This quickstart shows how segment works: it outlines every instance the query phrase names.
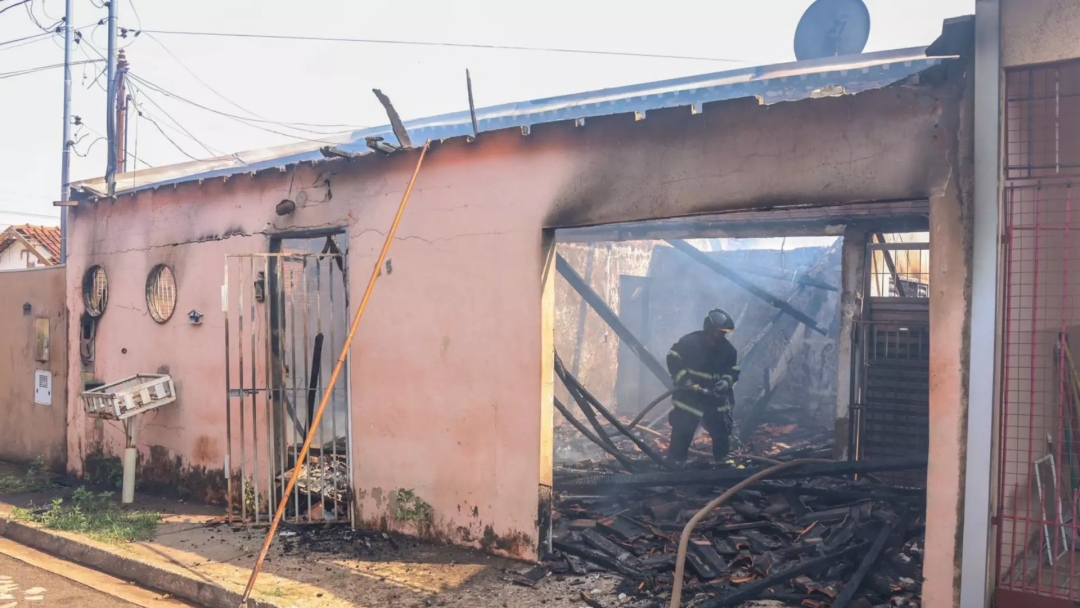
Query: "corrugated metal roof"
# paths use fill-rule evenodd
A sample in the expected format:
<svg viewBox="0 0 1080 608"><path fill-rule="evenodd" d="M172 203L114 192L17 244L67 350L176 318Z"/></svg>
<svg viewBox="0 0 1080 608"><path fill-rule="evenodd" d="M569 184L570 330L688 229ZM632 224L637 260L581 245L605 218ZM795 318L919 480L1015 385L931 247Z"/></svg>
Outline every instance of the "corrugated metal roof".
<svg viewBox="0 0 1080 608"><path fill-rule="evenodd" d="M481 108L476 111L479 131L483 132L560 121L692 105L738 98L758 96L767 104L808 98L824 87L838 88L848 94L884 87L941 62L941 57L927 57L925 46L858 55L753 67ZM326 143L304 142L244 152L229 156L179 164L117 176L117 193L128 193L191 181L242 174L324 158L318 149ZM440 140L473 134L470 113L466 111L406 121L404 125L413 141ZM389 125L357 131L325 140L348 152L367 153L365 138L379 136L390 142L398 142ZM103 195L106 190L103 177L74 183L72 187L94 196Z"/></svg>

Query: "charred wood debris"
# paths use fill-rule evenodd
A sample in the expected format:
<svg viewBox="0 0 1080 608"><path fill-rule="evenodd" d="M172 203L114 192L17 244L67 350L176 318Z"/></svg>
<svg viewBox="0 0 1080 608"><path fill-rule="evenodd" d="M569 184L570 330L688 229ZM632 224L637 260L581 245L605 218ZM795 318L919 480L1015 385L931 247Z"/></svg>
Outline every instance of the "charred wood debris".
<svg viewBox="0 0 1080 608"><path fill-rule="evenodd" d="M926 506L924 489L888 486L874 473L926 469L925 457L902 460L816 463L794 468L755 483L706 516L690 534L681 605L696 608L761 605L818 608L903 608L920 606ZM551 577L581 577L597 571L620 575L619 601L607 600L611 606L669 607L679 539L688 520L717 495L774 463L803 458L832 458L832 431L819 426L774 420L760 426L732 454L738 466L715 466L708 461L709 439L701 432L691 454L699 458L684 470L670 471L654 460L666 450L667 427L627 429L630 421L613 417L557 362L556 371L589 422L572 420L572 411L560 402L556 404L570 423L557 426L556 443L590 442L600 449L594 458L556 465L551 548L537 566L509 577L510 582L532 587ZM581 593L586 606L606 606L594 597Z"/></svg>

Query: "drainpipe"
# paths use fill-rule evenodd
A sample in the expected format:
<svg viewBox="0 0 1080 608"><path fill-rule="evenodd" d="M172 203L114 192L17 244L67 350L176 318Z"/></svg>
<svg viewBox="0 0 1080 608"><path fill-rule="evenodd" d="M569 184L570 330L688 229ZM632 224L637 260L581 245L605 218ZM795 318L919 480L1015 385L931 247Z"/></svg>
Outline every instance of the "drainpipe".
<svg viewBox="0 0 1080 608"><path fill-rule="evenodd" d="M1000 176L1001 72L1000 0L976 0L975 36L974 164L975 168L971 327L969 341L969 373L965 486L960 595L960 608L985 608L989 606L990 590L995 565L991 563L991 528L990 524L995 423L997 416L996 352L999 333L997 305L999 300L998 281Z"/></svg>

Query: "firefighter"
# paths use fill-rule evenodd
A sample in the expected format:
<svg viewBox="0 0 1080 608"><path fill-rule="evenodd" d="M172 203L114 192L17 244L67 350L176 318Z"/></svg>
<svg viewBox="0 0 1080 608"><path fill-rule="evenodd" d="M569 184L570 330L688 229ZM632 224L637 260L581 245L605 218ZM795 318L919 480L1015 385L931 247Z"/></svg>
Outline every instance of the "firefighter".
<svg viewBox="0 0 1080 608"><path fill-rule="evenodd" d="M726 311L717 308L710 311L704 320L703 329L686 335L673 345L667 356L667 365L676 388L672 400L675 407L668 416L672 430L668 458L675 466L682 466L685 462L699 424L703 424L712 439L714 461L720 463L727 462L733 428L732 412L734 404L733 386L738 379L740 371L737 361L737 352L726 336L735 330L734 321Z"/></svg>

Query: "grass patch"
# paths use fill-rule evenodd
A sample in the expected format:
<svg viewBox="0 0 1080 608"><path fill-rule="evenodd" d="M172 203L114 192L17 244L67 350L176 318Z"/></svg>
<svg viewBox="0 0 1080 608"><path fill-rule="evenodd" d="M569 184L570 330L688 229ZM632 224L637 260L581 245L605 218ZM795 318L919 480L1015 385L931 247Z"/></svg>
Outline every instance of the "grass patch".
<svg viewBox="0 0 1080 608"><path fill-rule="evenodd" d="M51 481L51 475L45 463L44 458L39 456L30 464L25 477L9 476L0 477L0 493L25 492L35 492L50 489L57 486Z"/></svg>
<svg viewBox="0 0 1080 608"><path fill-rule="evenodd" d="M47 509L16 508L11 511L13 519L36 522L49 529L78 533L98 541L115 544L126 542L147 541L154 538L161 516L157 511L124 511L113 501L111 492L93 493L81 487L73 493L69 503L65 503L63 499L55 498Z"/></svg>

